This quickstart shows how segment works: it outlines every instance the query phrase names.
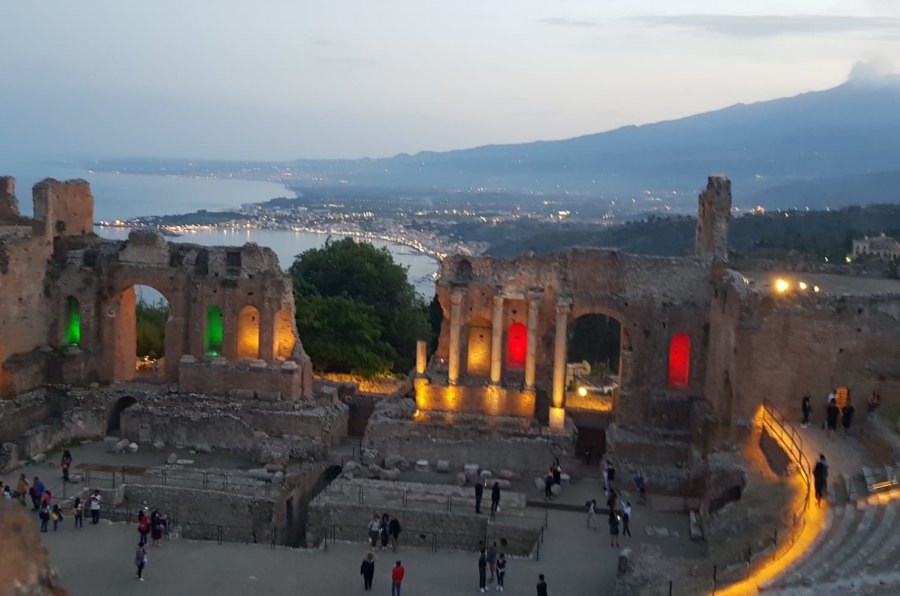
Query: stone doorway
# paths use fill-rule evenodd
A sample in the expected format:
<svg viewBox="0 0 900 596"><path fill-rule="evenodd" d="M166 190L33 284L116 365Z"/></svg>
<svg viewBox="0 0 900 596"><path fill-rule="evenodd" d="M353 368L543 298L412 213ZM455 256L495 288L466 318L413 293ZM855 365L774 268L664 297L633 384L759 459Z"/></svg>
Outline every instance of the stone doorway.
<svg viewBox="0 0 900 596"><path fill-rule="evenodd" d="M107 419L107 436L118 436L121 428L121 415L124 410L134 405L137 400L131 396L126 396L121 398L116 402Z"/></svg>

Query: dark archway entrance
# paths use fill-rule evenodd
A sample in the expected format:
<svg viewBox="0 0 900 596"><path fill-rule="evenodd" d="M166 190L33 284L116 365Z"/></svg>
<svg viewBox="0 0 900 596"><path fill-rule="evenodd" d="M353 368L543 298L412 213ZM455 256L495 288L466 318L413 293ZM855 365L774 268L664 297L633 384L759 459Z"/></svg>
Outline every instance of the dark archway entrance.
<svg viewBox="0 0 900 596"><path fill-rule="evenodd" d="M107 419L107 436L118 436L120 432L121 422L121 415L124 410L134 405L137 400L131 396L126 396L121 398L116 402Z"/></svg>
<svg viewBox="0 0 900 596"><path fill-rule="evenodd" d="M566 390L568 403L570 395L572 404L585 409L602 410L611 409L612 400L621 382L621 359L622 331L620 322L614 318L603 314L586 314L575 319L569 326L567 349ZM611 405L607 408L602 406L607 401Z"/></svg>

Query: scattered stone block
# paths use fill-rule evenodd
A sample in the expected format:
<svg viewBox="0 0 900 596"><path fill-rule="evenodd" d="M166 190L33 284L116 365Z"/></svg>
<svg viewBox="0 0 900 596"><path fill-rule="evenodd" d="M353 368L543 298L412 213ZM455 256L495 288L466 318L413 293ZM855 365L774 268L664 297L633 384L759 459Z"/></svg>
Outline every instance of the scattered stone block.
<svg viewBox="0 0 900 596"><path fill-rule="evenodd" d="M131 443L127 439L123 439L117 442L115 452L118 453L125 453Z"/></svg>
<svg viewBox="0 0 900 596"><path fill-rule="evenodd" d="M110 453L117 453L117 445L119 441L118 437L114 437L106 436L103 442L106 448L106 451Z"/></svg>
<svg viewBox="0 0 900 596"><path fill-rule="evenodd" d="M256 391L256 398L262 401L276 402L281 400L282 396L281 392L261 391Z"/></svg>
<svg viewBox="0 0 900 596"><path fill-rule="evenodd" d="M467 475L463 472L459 472L456 478L456 482L457 486L465 486L467 483Z"/></svg>
<svg viewBox="0 0 900 596"><path fill-rule="evenodd" d="M188 459L177 459L175 463L178 465L190 465L194 464L194 460Z"/></svg>
<svg viewBox="0 0 900 596"><path fill-rule="evenodd" d="M510 481L514 480L518 480L522 477L518 473L508 470L502 469L497 475L502 479L510 480Z"/></svg>
<svg viewBox="0 0 900 596"><path fill-rule="evenodd" d="M464 464L464 471L467 477L468 482L474 483L477 480L480 468L478 464Z"/></svg>
<svg viewBox="0 0 900 596"><path fill-rule="evenodd" d="M657 536L662 538L666 538L669 536L669 532L667 528L661 527L656 527L655 530Z"/></svg>
<svg viewBox="0 0 900 596"><path fill-rule="evenodd" d="M447 460L438 460L436 466L437 472L442 473L449 473L450 469L450 462Z"/></svg>
<svg viewBox="0 0 900 596"><path fill-rule="evenodd" d="M166 446L166 444L162 441L158 441L153 444L155 450L160 451L164 450Z"/></svg>
<svg viewBox="0 0 900 596"><path fill-rule="evenodd" d="M389 469L396 468L401 470L401 471L409 469L410 465L406 458L400 455L388 455L385 459L384 466Z"/></svg>
<svg viewBox="0 0 900 596"><path fill-rule="evenodd" d="M177 455L176 453L171 453L168 457L166 461L168 462L166 463L171 465L174 464L178 461Z"/></svg>
<svg viewBox="0 0 900 596"><path fill-rule="evenodd" d="M560 480L562 485L569 485L570 483L571 478L569 474L562 473L560 476Z"/></svg>
<svg viewBox="0 0 900 596"><path fill-rule="evenodd" d="M426 459L420 459L416 461L415 470L419 472L426 472L430 471L430 462Z"/></svg>
<svg viewBox="0 0 900 596"><path fill-rule="evenodd" d="M261 480L271 480L273 476L272 474L263 468L253 469L248 470L248 475L256 479Z"/></svg>
<svg viewBox="0 0 900 596"><path fill-rule="evenodd" d="M273 483L281 484L284 480L284 474L282 471L278 471L273 474L272 479Z"/></svg>
<svg viewBox="0 0 900 596"><path fill-rule="evenodd" d="M495 479L497 480L493 480L489 483L492 485L496 484L497 485L502 489L506 489L510 488L510 481L503 479Z"/></svg>
<svg viewBox="0 0 900 596"><path fill-rule="evenodd" d="M212 447L208 444L202 443L194 445L194 450L198 453L210 453L213 451Z"/></svg>
<svg viewBox="0 0 900 596"><path fill-rule="evenodd" d="M551 494L555 497L560 495L562 491L562 489L561 485L557 484L553 484L551 488Z"/></svg>
<svg viewBox="0 0 900 596"><path fill-rule="evenodd" d="M283 464L271 463L266 464L264 469L268 472L275 473L280 472L284 472L284 468Z"/></svg>
<svg viewBox="0 0 900 596"><path fill-rule="evenodd" d="M629 570L629 561L632 553L631 549L625 548L620 551L618 558L617 571L617 576L622 576L627 574Z"/></svg>
<svg viewBox="0 0 900 596"><path fill-rule="evenodd" d="M535 477L534 482L535 488L539 490L544 491L545 489L545 479L541 477Z"/></svg>
<svg viewBox="0 0 900 596"><path fill-rule="evenodd" d="M69 476L69 482L73 484L78 484L82 482L83 482L83 476L79 474L73 474Z"/></svg>
<svg viewBox="0 0 900 596"><path fill-rule="evenodd" d="M169 385L168 390L169 394L177 394L178 392L178 383L173 383Z"/></svg>
<svg viewBox="0 0 900 596"><path fill-rule="evenodd" d="M655 532L654 528L650 526L646 526L645 529L645 533L648 537L652 537L655 536Z"/></svg>
<svg viewBox="0 0 900 596"><path fill-rule="evenodd" d="M342 471L346 473L358 474L362 470L362 466L357 462L353 460L351 460L344 463Z"/></svg>
<svg viewBox="0 0 900 596"><path fill-rule="evenodd" d="M39 453L32 457L31 462L34 464L38 464L43 463L46 459L46 454L42 453Z"/></svg>
<svg viewBox="0 0 900 596"><path fill-rule="evenodd" d="M378 477L382 480L391 481L395 481L400 479L401 473L399 469L394 468L390 469L382 470Z"/></svg>
<svg viewBox="0 0 900 596"><path fill-rule="evenodd" d="M128 449L129 453L133 454L138 452L139 448L138 444L134 442L132 442L128 445Z"/></svg>
<svg viewBox="0 0 900 596"><path fill-rule="evenodd" d="M481 470L480 473L480 477L484 479L490 479L492 476L492 472L489 470Z"/></svg>

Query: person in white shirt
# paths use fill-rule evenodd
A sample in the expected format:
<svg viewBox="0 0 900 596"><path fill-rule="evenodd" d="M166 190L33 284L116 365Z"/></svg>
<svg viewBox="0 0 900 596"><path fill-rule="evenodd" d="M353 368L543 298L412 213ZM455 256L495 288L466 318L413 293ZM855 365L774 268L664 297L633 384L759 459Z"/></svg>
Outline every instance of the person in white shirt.
<svg viewBox="0 0 900 596"><path fill-rule="evenodd" d="M626 535L630 537L632 536L629 527L630 520L632 513L632 509L629 501L623 507L623 529L622 533L623 537Z"/></svg>
<svg viewBox="0 0 900 596"><path fill-rule="evenodd" d="M102 499L100 495L99 490L95 490L90 499L90 506L92 522L95 525L99 523L99 519L100 507Z"/></svg>

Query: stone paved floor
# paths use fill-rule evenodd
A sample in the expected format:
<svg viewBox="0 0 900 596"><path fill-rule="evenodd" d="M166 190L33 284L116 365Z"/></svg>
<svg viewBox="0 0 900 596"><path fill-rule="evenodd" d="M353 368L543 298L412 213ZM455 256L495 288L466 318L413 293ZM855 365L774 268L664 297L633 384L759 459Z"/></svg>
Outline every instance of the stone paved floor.
<svg viewBox="0 0 900 596"><path fill-rule="evenodd" d="M70 517L62 530L42 535L64 586L75 596L115 596L146 593L173 595L220 594L224 596L252 594L351 594L362 590L359 564L366 551L364 545L331 544L327 552L295 550L255 545L203 543L179 540L166 541L162 548L151 550L144 584L134 580L132 561L138 536L134 525L103 523L73 531ZM506 594L533 594L538 573L547 575L551 594L598 595L614 581L618 549L610 548L605 526L596 531L586 530L583 514L552 511L539 561L515 559L509 561ZM477 557L470 553L442 552L409 549L399 553L407 570L403 595L445 596L477 592ZM645 525L682 529L685 516L636 511L632 540L622 539L622 547L653 541L672 554L700 556L703 547L689 542L682 531L680 539L646 536ZM380 551L373 592L389 593L389 574L395 555Z"/></svg>

